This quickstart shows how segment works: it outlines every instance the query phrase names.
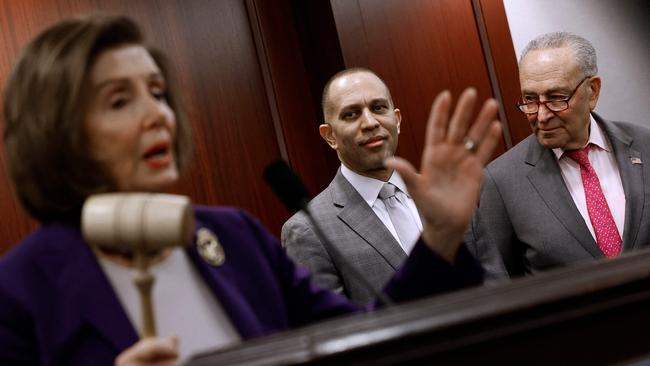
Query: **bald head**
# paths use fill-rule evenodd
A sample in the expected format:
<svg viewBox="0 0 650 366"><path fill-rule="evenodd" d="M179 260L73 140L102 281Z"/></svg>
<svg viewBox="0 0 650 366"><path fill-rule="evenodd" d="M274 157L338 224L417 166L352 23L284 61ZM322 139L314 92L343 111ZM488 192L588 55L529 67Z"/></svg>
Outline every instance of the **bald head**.
<svg viewBox="0 0 650 366"><path fill-rule="evenodd" d="M344 165L356 173L384 181L390 178L393 171L384 167L383 162L387 157L393 156L397 148L401 119L401 112L394 106L387 86L376 74L366 69L350 69L337 74L328 82L323 94L323 106L325 122L319 126L319 132L324 140L336 151L339 158Z"/></svg>
<svg viewBox="0 0 650 366"><path fill-rule="evenodd" d="M324 120L327 124L333 117L332 114L336 112L336 107L333 103L332 96L336 97L341 90L352 87L349 82L350 81L348 77L355 74L364 73L372 75L375 78L383 85L391 107L393 106L393 103L389 88L383 80L376 73L369 69L360 67L356 67L343 70L337 73L329 79L324 88L321 100Z"/></svg>

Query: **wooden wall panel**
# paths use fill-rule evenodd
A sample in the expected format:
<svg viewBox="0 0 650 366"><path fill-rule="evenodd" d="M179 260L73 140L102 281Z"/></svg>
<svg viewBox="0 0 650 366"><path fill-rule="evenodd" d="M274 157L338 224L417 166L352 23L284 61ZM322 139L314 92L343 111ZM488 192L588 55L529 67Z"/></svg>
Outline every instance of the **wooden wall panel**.
<svg viewBox="0 0 650 366"><path fill-rule="evenodd" d="M261 179L262 172L267 163L281 156L265 91L265 87L249 19L245 0L197 1L114 0L106 1L80 0L72 1L0 0L0 81L3 85L19 49L42 29L65 17L92 12L127 14L140 23L150 41L167 53L184 92L195 135L195 157L194 162L174 191L190 195L196 203L231 205L242 207L257 216L277 234L281 225L288 215ZM19 208L13 196L4 169L0 178L0 212L4 221L0 225L0 254L35 226Z"/></svg>
<svg viewBox="0 0 650 366"><path fill-rule="evenodd" d="M284 157L303 177L310 191L315 195L327 185L339 164L335 153L318 137L317 126L321 121L320 94L326 79L344 67L365 66L373 69L385 78L404 117L398 153L418 165L423 142L424 127L432 100L439 91L449 88L456 96L467 86L476 86L482 99L493 94L485 62L493 62L504 101L516 97L518 86L513 90L516 64L501 0L480 0L481 13L494 57L486 61L472 5L478 0L279 0L272 2L260 0L138 0L0 0L0 82L2 86L20 48L40 30L65 17L93 12L128 14L141 24L149 40L169 55L177 78L185 94L185 103L195 134L195 160L173 191L190 195L196 203L240 206L253 213L277 235L281 225L289 215L261 179L262 169L273 159ZM0 254L36 226L19 208L4 172L4 157L0 154L0 210L3 221L0 225ZM517 115L505 110L510 127ZM518 138L528 133L523 130L512 134Z"/></svg>
<svg viewBox="0 0 650 366"><path fill-rule="evenodd" d="M530 126L525 116L514 106L520 94L520 88L517 61L505 11L502 0L480 0L480 10L484 21L492 59L501 93L504 110L507 116L505 128L509 131L513 146L528 136L531 132Z"/></svg>
<svg viewBox="0 0 650 366"><path fill-rule="evenodd" d="M361 66L370 68L383 77L391 89L396 106L400 108L404 117L398 153L417 165L420 159L426 122L433 98L442 90L449 89L456 98L465 87L472 86L477 88L480 100L493 96L471 2L467 0L409 1L391 0L379 1L365 0L332 0L331 3L346 67ZM499 152L506 150L502 141Z"/></svg>
<svg viewBox="0 0 650 366"><path fill-rule="evenodd" d="M277 233L283 220L278 213L282 208L262 179L263 168L271 161L280 157L280 152L269 107L267 102L263 80L244 1L202 1L184 2L180 1L177 10L182 20L178 32L184 36L185 50L184 56L188 59L187 68L179 71L187 74L193 83L188 89L196 100L195 105L199 107L195 116L195 140L199 146L197 150L197 161L180 191L190 191L198 202L244 207L257 216Z"/></svg>
<svg viewBox="0 0 650 366"><path fill-rule="evenodd" d="M336 73L345 68L343 57L331 6L330 0L312 0L308 1L298 0L291 1L299 39L301 52L305 65L310 86L312 101L314 107L318 112L319 123L324 123L321 104L322 92L327 81Z"/></svg>
<svg viewBox="0 0 650 366"><path fill-rule="evenodd" d="M288 1L248 0L252 23L257 22L259 29L256 39L260 63L266 74L265 80L270 107L275 108L276 130L286 151L286 158L290 164L300 175L312 195L317 194L329 184L339 164L336 154L321 138L318 131L320 120L320 104L314 104L314 95L318 96L321 92L310 89L308 70L298 37L298 28L295 23L294 10ZM303 6L316 2L301 2Z"/></svg>

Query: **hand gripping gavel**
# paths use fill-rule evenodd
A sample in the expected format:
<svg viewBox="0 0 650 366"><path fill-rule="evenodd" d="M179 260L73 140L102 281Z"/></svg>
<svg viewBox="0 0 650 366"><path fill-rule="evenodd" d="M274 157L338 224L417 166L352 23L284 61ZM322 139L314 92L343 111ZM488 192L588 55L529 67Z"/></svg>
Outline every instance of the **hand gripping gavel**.
<svg viewBox="0 0 650 366"><path fill-rule="evenodd" d="M133 254L134 265L137 271L134 282L139 291L141 305L143 330L140 338L155 337L156 331L151 293L154 277L149 272L149 259L147 254L157 252L165 248L189 245L193 235L194 228L193 211L188 197L176 195L147 193L111 193L91 196L85 201L82 212L82 232L86 241L96 248L103 248Z"/></svg>

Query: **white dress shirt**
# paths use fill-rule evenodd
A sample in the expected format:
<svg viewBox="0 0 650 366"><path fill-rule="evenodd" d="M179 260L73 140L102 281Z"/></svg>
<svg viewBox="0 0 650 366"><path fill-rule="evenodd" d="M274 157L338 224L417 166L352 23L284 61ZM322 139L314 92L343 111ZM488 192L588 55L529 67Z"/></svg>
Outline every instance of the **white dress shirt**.
<svg viewBox="0 0 650 366"><path fill-rule="evenodd" d="M351 170L342 164L341 167L341 173L362 197L390 232L406 253L409 254L416 242L410 243L402 243L399 238L394 226L391 220L387 209L383 201L377 197L382 187L386 182L361 175ZM399 189L395 194L400 201L405 202L410 213L419 230L422 231L422 223L416 207L406 188L404 181L395 170L388 181Z"/></svg>
<svg viewBox="0 0 650 366"><path fill-rule="evenodd" d="M185 251L180 248L174 248L171 254L161 262L150 266L150 271L155 277L155 282L152 288L152 301L154 305L154 315L158 335L162 337L173 335L178 337L179 364L189 361L191 356L203 352L233 345L241 342L241 338L222 306L192 264ZM136 287L133 282L136 270L116 264L101 257L99 261L128 317L136 330L142 333L140 298Z"/></svg>
<svg viewBox="0 0 650 366"><path fill-rule="evenodd" d="M588 156L589 161L597 175L604 195L619 233L622 238L625 218L625 207L626 201L621 178L616 159L608 139L594 119L590 116L590 135L588 143L592 144ZM593 227L588 213L579 164L567 156L563 156L564 152L560 147L553 150L557 160L565 183L592 236L596 239Z"/></svg>

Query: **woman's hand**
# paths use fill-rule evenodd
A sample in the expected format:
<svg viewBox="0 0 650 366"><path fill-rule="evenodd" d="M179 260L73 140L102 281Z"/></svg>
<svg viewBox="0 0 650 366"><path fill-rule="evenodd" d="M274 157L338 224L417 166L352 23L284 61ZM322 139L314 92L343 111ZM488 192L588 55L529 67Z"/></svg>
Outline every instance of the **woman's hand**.
<svg viewBox="0 0 650 366"><path fill-rule="evenodd" d="M124 351L115 359L115 366L143 366L147 365L156 366L172 366L176 365L178 357L178 342L176 337L172 336L167 338L146 338L139 341Z"/></svg>

